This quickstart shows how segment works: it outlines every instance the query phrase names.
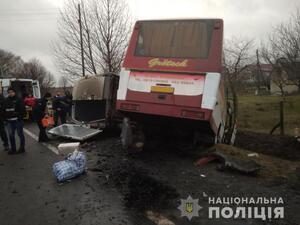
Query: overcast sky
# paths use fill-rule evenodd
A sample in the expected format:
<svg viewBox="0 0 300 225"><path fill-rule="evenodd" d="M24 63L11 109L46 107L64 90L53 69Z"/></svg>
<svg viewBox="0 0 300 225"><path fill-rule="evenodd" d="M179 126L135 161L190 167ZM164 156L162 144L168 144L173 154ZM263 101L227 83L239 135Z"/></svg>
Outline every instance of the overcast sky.
<svg viewBox="0 0 300 225"><path fill-rule="evenodd" d="M288 19L290 13L294 11L296 7L300 7L300 0L127 0L133 15L134 19L169 18L179 18L200 17L209 18L214 17L219 18L223 18L225 23L225 37L236 36L244 36L250 38L254 38L258 41L266 37L271 29L271 26ZM52 55L51 44L56 38L56 26L59 8L63 6L63 0L0 0L0 48L10 51L21 56L25 61L35 57L41 60L44 65L57 77L59 76L54 64Z"/></svg>

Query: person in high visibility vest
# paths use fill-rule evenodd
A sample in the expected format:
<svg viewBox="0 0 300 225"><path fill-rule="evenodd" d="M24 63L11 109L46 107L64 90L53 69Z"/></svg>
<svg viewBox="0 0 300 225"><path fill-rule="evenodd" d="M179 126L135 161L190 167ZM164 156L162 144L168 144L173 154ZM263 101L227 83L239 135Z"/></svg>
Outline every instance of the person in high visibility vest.
<svg viewBox="0 0 300 225"><path fill-rule="evenodd" d="M33 117L36 122L39 129L39 137L38 141L41 142L45 142L49 141L49 139L46 133L46 128L42 123L42 119L46 116L47 112L46 113L47 102L51 99L51 95L50 93L46 93L42 99L37 100L33 108Z"/></svg>

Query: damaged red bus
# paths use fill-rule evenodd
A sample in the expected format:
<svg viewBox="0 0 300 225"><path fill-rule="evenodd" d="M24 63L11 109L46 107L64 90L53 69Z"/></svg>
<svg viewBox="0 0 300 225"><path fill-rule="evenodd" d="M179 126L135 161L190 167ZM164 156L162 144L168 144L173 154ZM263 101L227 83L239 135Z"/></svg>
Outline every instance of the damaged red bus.
<svg viewBox="0 0 300 225"><path fill-rule="evenodd" d="M223 19L189 19L185 20L168 20L136 21L120 75L119 86L117 96L117 110L125 116L122 133L122 142L124 149L134 146L143 147L144 134L160 132L167 133L174 131L185 132L197 142L209 143L233 141L235 123L230 103L227 98L227 93L224 79L222 75L223 33Z"/></svg>

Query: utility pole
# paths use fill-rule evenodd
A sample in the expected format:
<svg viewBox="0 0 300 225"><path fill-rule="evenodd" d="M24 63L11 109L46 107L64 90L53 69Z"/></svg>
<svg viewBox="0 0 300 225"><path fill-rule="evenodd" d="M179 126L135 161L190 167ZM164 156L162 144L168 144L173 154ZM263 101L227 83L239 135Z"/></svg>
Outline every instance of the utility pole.
<svg viewBox="0 0 300 225"><path fill-rule="evenodd" d="M83 44L82 29L81 13L81 8L79 3L78 6L78 11L79 17L78 21L80 30L80 39L81 51L82 67L82 74L85 78L85 68L84 55Z"/></svg>
<svg viewBox="0 0 300 225"><path fill-rule="evenodd" d="M261 66L259 58L259 51L257 48L256 53L257 63L256 67L257 65L256 74L256 79L258 92L260 91L261 81L263 79L262 75L263 76L261 68Z"/></svg>

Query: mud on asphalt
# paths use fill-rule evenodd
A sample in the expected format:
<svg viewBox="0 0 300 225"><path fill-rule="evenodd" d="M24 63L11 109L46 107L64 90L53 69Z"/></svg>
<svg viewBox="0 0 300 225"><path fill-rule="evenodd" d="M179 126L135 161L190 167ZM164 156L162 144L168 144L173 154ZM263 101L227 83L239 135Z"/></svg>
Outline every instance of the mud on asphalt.
<svg viewBox="0 0 300 225"><path fill-rule="evenodd" d="M91 149L89 154L95 155L97 159L93 165L89 166L89 170L97 173L99 182L109 188L116 188L121 194L123 199L123 203L130 212L140 216L144 216L146 211L151 211L160 213L172 221L176 224L204 224L223 225L228 224L233 225L238 224L299 225L300 221L300 217L298 211L300 203L300 190L293 188L284 180L280 180L275 182L265 181L252 176L248 176L227 172L221 172L217 170L215 163L210 163L198 169L194 164L197 159L201 156L201 152L205 153L207 149L185 149L183 142L176 140L165 142L161 140L157 140L147 144L143 152L133 155L128 155L122 149L117 132L106 132L95 142L95 147ZM208 196L219 197L233 197L237 196L258 197L282 197L285 202L285 219L276 221L268 222L260 220L250 220L246 222L242 220L225 220L213 221L209 220L207 214ZM241 132L240 137L238 135L237 146L282 158L292 160L298 160L300 148L297 143L290 143L287 138L282 142L281 137L262 137L258 134L245 132ZM180 212L177 208L180 203L180 199L186 199L188 195L199 199L199 203L203 208L199 213L201 217L193 218L191 222L180 216ZM254 136L256 138L254 143L253 141Z"/></svg>

